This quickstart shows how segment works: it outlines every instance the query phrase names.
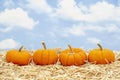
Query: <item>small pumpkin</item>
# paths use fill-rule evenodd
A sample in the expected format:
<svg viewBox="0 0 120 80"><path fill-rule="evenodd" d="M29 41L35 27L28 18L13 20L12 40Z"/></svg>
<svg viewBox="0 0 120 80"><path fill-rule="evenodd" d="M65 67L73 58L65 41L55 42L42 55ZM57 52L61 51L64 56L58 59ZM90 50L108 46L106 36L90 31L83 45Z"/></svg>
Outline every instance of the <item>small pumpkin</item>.
<svg viewBox="0 0 120 80"><path fill-rule="evenodd" d="M32 58L31 54L28 52L30 51L24 50L23 49L24 46L22 46L19 50L13 49L15 50L9 50L6 54L6 60L7 62L11 62L15 64L22 65L26 65L30 63Z"/></svg>
<svg viewBox="0 0 120 80"><path fill-rule="evenodd" d="M97 44L99 48L98 49L94 49L89 52L88 57L88 61L93 63L100 64L105 64L113 62L115 60L115 56L112 50L107 49L103 49L101 45L99 44Z"/></svg>
<svg viewBox="0 0 120 80"><path fill-rule="evenodd" d="M83 49L77 48L73 48L69 45L68 44L69 49L66 49L60 53L59 57L59 61L60 61L62 65L67 66L75 65L78 66L84 64L87 59L87 55L86 55L85 51L81 50Z"/></svg>
<svg viewBox="0 0 120 80"><path fill-rule="evenodd" d="M45 49L39 49L34 52L33 56L33 60L35 64L40 65L44 65L55 64L58 60L58 55L55 50L49 49L47 49L45 44L43 41L42 44L44 48Z"/></svg>

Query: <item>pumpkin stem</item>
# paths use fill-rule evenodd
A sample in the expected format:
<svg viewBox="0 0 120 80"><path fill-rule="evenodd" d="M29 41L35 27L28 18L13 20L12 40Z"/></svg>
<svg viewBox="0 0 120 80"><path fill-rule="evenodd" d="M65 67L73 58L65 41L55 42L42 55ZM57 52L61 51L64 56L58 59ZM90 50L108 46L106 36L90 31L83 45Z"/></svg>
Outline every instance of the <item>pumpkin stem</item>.
<svg viewBox="0 0 120 80"><path fill-rule="evenodd" d="M71 53L73 53L73 52L72 48L70 44L68 44L69 50L70 48Z"/></svg>
<svg viewBox="0 0 120 80"><path fill-rule="evenodd" d="M45 44L46 43L42 42L42 45L45 50L47 49Z"/></svg>
<svg viewBox="0 0 120 80"><path fill-rule="evenodd" d="M101 51L104 49L102 47L99 43L97 44Z"/></svg>
<svg viewBox="0 0 120 80"><path fill-rule="evenodd" d="M19 48L19 52L21 52L24 47L23 45Z"/></svg>

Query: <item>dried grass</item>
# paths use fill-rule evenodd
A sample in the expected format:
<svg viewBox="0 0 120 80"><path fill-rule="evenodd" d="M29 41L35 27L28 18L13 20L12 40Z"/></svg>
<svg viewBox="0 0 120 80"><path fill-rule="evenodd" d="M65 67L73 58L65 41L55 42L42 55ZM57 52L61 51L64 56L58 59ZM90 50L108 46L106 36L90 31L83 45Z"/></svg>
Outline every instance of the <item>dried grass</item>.
<svg viewBox="0 0 120 80"><path fill-rule="evenodd" d="M87 62L87 63L81 66L67 66L67 67L60 65L59 61L57 64L53 65L48 65L44 66L36 65L32 62L31 64L24 66L19 66L11 63L7 63L5 59L5 57L6 51L2 51L1 53L0 51L0 80L120 80L120 52L114 51L116 55L116 61L110 64L102 65L99 64L99 65L92 64Z"/></svg>

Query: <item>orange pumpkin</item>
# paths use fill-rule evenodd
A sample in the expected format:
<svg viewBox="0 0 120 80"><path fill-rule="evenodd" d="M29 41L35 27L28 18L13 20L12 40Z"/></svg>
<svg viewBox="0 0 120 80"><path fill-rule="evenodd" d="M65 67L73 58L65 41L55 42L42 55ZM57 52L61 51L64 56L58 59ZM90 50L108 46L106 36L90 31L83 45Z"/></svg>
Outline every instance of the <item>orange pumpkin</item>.
<svg viewBox="0 0 120 80"><path fill-rule="evenodd" d="M112 50L107 49L103 49L101 45L100 44L96 44L100 47L98 49L94 49L90 51L88 57L88 61L93 63L100 64L105 64L113 62L115 60L115 56Z"/></svg>
<svg viewBox="0 0 120 80"><path fill-rule="evenodd" d="M44 65L55 64L58 60L58 55L55 50L50 49L46 49L46 46L44 42L42 42L42 44L44 48L45 49L39 49L34 52L33 56L33 60L35 64L40 65Z"/></svg>
<svg viewBox="0 0 120 80"><path fill-rule="evenodd" d="M15 64L22 65L26 65L30 63L32 58L31 54L26 50L21 50L23 49L23 45L19 50L13 49L15 50L9 50L6 55L6 58L7 62L11 62Z"/></svg>
<svg viewBox="0 0 120 80"><path fill-rule="evenodd" d="M83 49L77 48L73 48L69 45L68 44L69 49L67 49L61 52L59 56L59 61L60 61L62 65L67 66L74 65L78 66L84 64L87 59L87 55L86 55L85 51L81 50Z"/></svg>

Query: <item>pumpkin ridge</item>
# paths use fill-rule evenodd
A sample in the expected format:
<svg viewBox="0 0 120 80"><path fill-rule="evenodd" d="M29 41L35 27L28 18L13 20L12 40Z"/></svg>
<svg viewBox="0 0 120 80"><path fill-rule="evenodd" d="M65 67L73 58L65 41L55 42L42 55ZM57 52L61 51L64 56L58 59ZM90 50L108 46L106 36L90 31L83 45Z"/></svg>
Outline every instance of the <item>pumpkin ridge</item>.
<svg viewBox="0 0 120 80"><path fill-rule="evenodd" d="M42 50L41 55L41 63L39 64L43 65L43 58L44 50Z"/></svg>
<svg viewBox="0 0 120 80"><path fill-rule="evenodd" d="M64 67L67 63L67 52L65 52L63 51L60 55L60 61L62 65L63 63ZM66 58L64 58L65 55ZM65 54L64 55L64 53L65 53Z"/></svg>
<svg viewBox="0 0 120 80"><path fill-rule="evenodd" d="M73 55L74 59L74 65L76 65L75 59L75 55Z"/></svg>
<svg viewBox="0 0 120 80"><path fill-rule="evenodd" d="M109 63L108 59L106 59L105 54L104 55L105 51L104 53L105 49L103 49L101 45L100 45L102 49L100 49L101 53L100 51L101 57L100 63Z"/></svg>
<svg viewBox="0 0 120 80"><path fill-rule="evenodd" d="M70 44L68 44L68 47L70 51L69 50L67 58L66 61L67 59L66 64L69 65L69 62L68 64L70 55L74 56L73 53L74 55L74 50L72 48Z"/></svg>
<svg viewBox="0 0 120 80"><path fill-rule="evenodd" d="M48 55L47 66L49 63L50 54L48 50Z"/></svg>
<svg viewBox="0 0 120 80"><path fill-rule="evenodd" d="M65 66L66 65L68 65L68 60L69 54L66 58Z"/></svg>
<svg viewBox="0 0 120 80"><path fill-rule="evenodd" d="M102 51L100 48L100 51L99 51L101 55L100 57L99 55L100 59L100 63L103 63L104 58L103 54L104 56L103 52L103 48Z"/></svg>
<svg viewBox="0 0 120 80"><path fill-rule="evenodd" d="M67 63L66 63L69 67L69 62L68 64L70 56L71 55L73 54L68 54L67 59Z"/></svg>
<svg viewBox="0 0 120 80"><path fill-rule="evenodd" d="M110 61L108 57L105 57L105 54L102 54L104 58L105 63L107 63L107 65ZM104 50L105 52L105 49Z"/></svg>
<svg viewBox="0 0 120 80"><path fill-rule="evenodd" d="M83 54L78 54L80 59L83 59L81 55ZM84 61L80 60L80 64L83 64L83 62Z"/></svg>
<svg viewBox="0 0 120 80"><path fill-rule="evenodd" d="M42 64L42 58L40 58L40 62L36 61L39 63L37 64ZM43 50L40 50L41 54L39 55L42 57ZM37 54L38 54L38 53L37 52ZM39 58L39 57L38 56L38 58Z"/></svg>
<svg viewBox="0 0 120 80"><path fill-rule="evenodd" d="M103 61L105 60L104 56L103 52L104 50L100 44L98 42L97 46L98 45L100 51L99 51L101 55L100 57L99 55L100 59L100 63L105 63ZM107 61L105 61L105 62L106 62Z"/></svg>

